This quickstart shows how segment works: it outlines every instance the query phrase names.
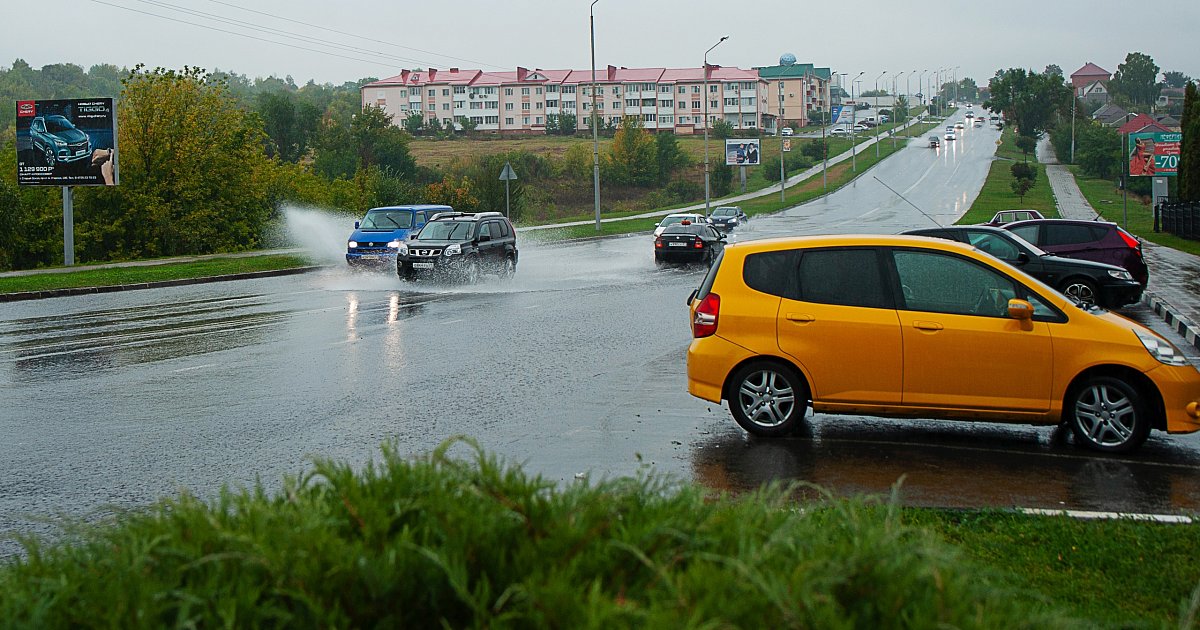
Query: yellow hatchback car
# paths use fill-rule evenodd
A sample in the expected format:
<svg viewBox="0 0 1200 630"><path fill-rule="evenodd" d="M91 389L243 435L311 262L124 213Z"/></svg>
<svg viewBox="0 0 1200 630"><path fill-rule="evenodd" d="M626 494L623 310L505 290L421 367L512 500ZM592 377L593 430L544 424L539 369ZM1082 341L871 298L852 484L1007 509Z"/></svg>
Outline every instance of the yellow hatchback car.
<svg viewBox="0 0 1200 630"><path fill-rule="evenodd" d="M693 337L687 359L689 393L717 404L726 399L736 421L748 432L762 436L787 436L800 426L810 401L814 412L1053 425L1068 422L1079 443L1099 451L1124 452L1138 448L1152 429L1182 434L1200 430L1200 373L1167 341L1141 325L1104 310L1085 310L1040 281L964 243L914 236L847 235L760 240L728 245L689 300Z"/></svg>

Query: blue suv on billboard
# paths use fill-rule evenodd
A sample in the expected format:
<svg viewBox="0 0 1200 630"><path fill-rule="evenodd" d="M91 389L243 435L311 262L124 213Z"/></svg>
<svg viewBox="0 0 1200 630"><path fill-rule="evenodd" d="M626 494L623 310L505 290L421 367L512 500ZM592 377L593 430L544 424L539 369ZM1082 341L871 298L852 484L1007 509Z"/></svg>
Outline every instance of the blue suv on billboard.
<svg viewBox="0 0 1200 630"><path fill-rule="evenodd" d="M42 157L47 166L53 166L59 162L71 162L91 158L92 148L88 135L74 126L67 118L61 115L51 115L34 117L29 129L31 145Z"/></svg>
<svg viewBox="0 0 1200 630"><path fill-rule="evenodd" d="M432 216L440 212L454 211L449 205L409 205L371 208L362 219L354 224L355 229L348 239L346 258L348 264L352 267L363 266L382 267L386 265L395 268L398 250L401 244L411 233L421 229Z"/></svg>

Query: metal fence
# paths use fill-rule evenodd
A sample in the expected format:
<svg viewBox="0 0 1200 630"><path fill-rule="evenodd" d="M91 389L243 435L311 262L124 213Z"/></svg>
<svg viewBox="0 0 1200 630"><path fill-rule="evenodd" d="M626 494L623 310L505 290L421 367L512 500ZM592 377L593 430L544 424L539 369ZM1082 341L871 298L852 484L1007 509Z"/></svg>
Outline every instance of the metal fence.
<svg viewBox="0 0 1200 630"><path fill-rule="evenodd" d="M1162 202L1155 209L1156 226L1154 231L1159 231L1161 225L1161 230L1183 238L1194 240L1200 240L1200 202Z"/></svg>

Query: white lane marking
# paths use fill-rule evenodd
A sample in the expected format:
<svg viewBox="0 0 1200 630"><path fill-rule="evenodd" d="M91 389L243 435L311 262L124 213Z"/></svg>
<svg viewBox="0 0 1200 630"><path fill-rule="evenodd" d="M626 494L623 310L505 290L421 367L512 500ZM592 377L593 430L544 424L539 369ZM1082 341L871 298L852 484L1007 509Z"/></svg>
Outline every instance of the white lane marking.
<svg viewBox="0 0 1200 630"><path fill-rule="evenodd" d="M191 371L205 368L217 366L219 364L204 364L202 365L194 366L176 369L172 372L177 373Z"/></svg>
<svg viewBox="0 0 1200 630"><path fill-rule="evenodd" d="M535 309L537 308L541 308L542 305L538 304L534 305L532 305L524 307L525 310Z"/></svg>
<svg viewBox="0 0 1200 630"><path fill-rule="evenodd" d="M1093 511L1059 509L1018 508L1020 512L1032 515L1059 516L1063 515L1078 519L1094 520L1099 519L1125 519L1166 523L1191 524L1195 521L1191 517L1179 515L1149 514Z"/></svg>
<svg viewBox="0 0 1200 630"><path fill-rule="evenodd" d="M441 322L443 324L449 324L460 323L466 320L462 319L454 319L456 320L452 320Z"/></svg>

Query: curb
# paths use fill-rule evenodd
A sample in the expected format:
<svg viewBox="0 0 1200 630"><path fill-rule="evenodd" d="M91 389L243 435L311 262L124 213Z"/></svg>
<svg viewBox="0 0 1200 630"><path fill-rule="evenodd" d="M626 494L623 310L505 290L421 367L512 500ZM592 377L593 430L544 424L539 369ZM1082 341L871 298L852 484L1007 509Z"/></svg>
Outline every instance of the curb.
<svg viewBox="0 0 1200 630"><path fill-rule="evenodd" d="M1149 290L1143 292L1142 302L1148 306L1181 336L1185 339L1188 345L1195 349L1200 351L1200 335L1195 324L1178 314L1177 310Z"/></svg>
<svg viewBox="0 0 1200 630"><path fill-rule="evenodd" d="M120 285L70 288L0 294L0 302L7 302L71 296L179 286L235 280L239 280L307 273L323 267L317 266L295 268L212 276Z"/></svg>

